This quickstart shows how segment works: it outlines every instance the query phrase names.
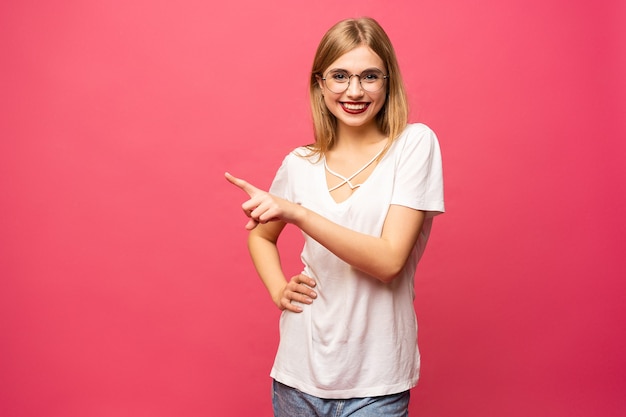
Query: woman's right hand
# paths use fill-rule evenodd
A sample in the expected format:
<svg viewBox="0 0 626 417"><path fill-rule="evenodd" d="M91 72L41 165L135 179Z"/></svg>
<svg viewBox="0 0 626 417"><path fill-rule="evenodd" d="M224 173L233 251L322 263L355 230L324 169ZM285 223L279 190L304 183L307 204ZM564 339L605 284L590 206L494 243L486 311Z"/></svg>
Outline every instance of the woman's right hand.
<svg viewBox="0 0 626 417"><path fill-rule="evenodd" d="M245 214L249 219L246 225L246 230L253 230L257 225L279 220L289 223L293 223L298 217L301 217L304 210L301 206L280 198L260 189L255 187L241 178L235 177L229 173L225 173L225 178L232 184L236 186L248 194L249 200L242 204L242 208Z"/></svg>
<svg viewBox="0 0 626 417"><path fill-rule="evenodd" d="M282 310L286 310L298 313L303 311L302 307L297 304L293 304L292 301L304 304L311 304L317 296L316 292L312 289L316 286L315 280L303 274L299 274L292 277L290 281L284 286L280 294L280 297L277 303L278 308Z"/></svg>

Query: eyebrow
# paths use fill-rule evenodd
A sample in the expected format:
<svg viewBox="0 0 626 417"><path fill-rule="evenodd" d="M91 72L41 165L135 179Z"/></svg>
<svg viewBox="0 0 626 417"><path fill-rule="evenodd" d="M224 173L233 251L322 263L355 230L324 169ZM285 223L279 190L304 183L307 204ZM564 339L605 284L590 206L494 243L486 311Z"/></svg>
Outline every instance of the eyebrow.
<svg viewBox="0 0 626 417"><path fill-rule="evenodd" d="M342 71L343 72L354 74L354 73L346 69L340 68L332 68L328 70L327 73L334 72ZM361 73L374 70L382 72L384 75L385 71L379 68L375 67L369 67L371 68L367 68L361 71Z"/></svg>

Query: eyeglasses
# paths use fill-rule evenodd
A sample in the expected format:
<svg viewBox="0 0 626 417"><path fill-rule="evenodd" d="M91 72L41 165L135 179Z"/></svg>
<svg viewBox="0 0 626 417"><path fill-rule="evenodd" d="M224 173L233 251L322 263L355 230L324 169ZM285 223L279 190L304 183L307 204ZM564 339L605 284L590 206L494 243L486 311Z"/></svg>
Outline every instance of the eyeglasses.
<svg viewBox="0 0 626 417"><path fill-rule="evenodd" d="M376 92L383 88L389 76L384 74L381 70L374 69L364 71L360 74L350 74L344 70L331 70L322 79L324 82L327 89L334 93L344 93L349 87L351 78L355 76L358 77L361 88L365 91L370 92Z"/></svg>

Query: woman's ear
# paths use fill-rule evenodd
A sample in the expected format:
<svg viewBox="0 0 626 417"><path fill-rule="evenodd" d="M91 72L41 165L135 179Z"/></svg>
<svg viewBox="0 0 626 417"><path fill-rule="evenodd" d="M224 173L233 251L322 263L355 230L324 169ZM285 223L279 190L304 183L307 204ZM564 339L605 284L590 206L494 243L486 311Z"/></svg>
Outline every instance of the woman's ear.
<svg viewBox="0 0 626 417"><path fill-rule="evenodd" d="M317 75L315 76L319 87L322 93L322 97L324 95L323 90L324 92L324 83L322 77L319 75Z"/></svg>

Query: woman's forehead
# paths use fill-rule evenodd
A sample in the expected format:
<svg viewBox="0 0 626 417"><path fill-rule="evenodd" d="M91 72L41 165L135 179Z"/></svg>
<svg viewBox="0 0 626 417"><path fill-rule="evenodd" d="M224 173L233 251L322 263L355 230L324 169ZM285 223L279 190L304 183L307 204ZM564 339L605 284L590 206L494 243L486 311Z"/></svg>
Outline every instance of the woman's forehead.
<svg viewBox="0 0 626 417"><path fill-rule="evenodd" d="M363 45L349 51L342 55L332 63L329 66L326 70L335 69L344 69L350 71L354 71L358 72L365 69L377 68L384 69L384 63L378 55L367 46Z"/></svg>

